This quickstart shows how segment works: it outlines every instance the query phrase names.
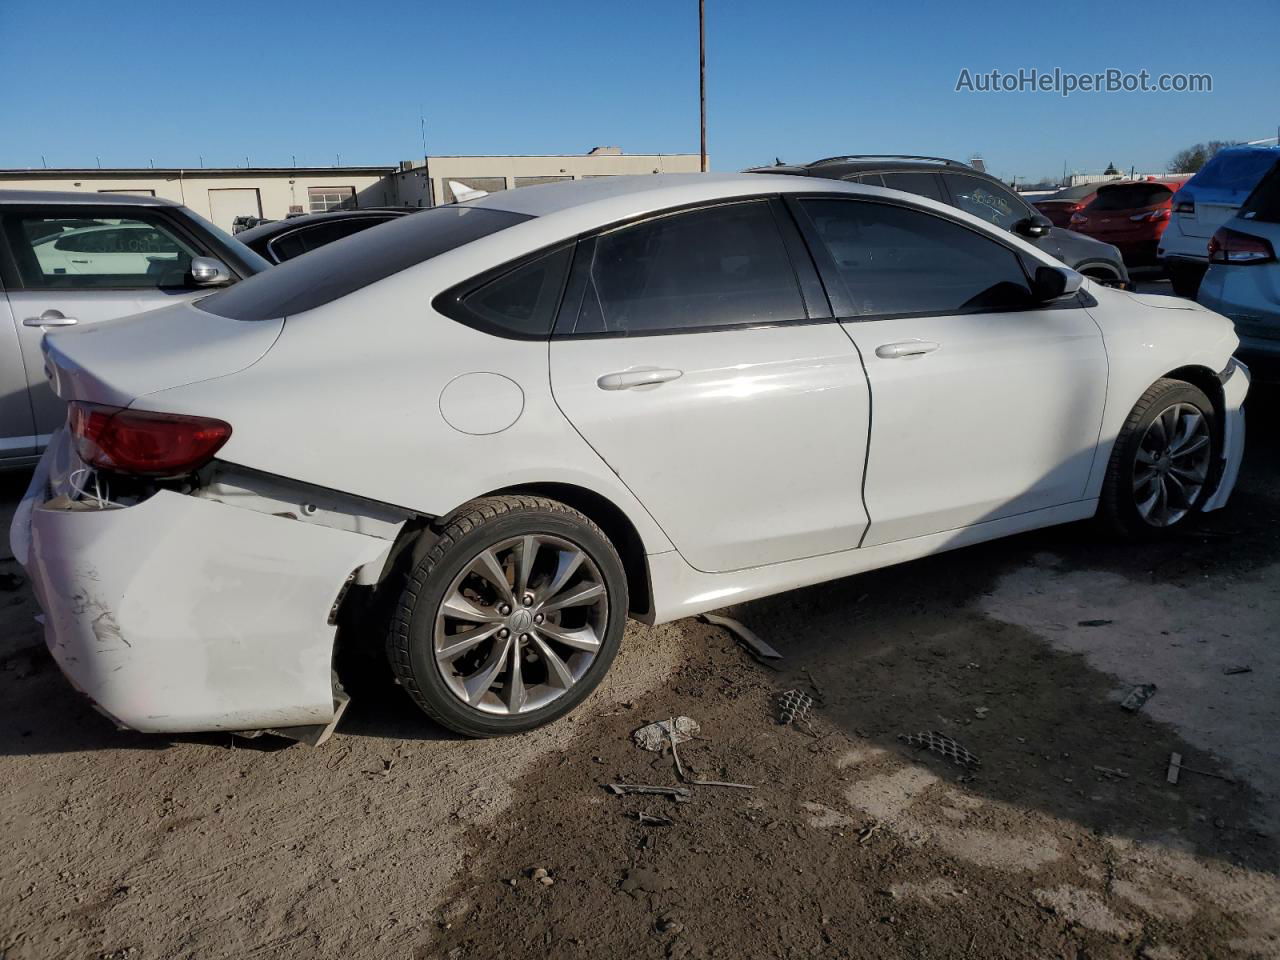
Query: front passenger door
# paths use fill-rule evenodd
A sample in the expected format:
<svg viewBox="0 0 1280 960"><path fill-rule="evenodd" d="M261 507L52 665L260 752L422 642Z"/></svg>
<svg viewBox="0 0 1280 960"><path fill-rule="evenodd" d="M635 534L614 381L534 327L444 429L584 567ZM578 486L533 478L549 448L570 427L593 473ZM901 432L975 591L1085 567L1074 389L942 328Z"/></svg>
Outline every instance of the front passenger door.
<svg viewBox="0 0 1280 960"><path fill-rule="evenodd" d="M864 492L871 523L864 547L929 535L1083 500L1097 445L1107 385L1107 361L1099 328L1078 299L1047 305L1036 304L1018 254L999 240L941 215L908 206L860 199L806 198L794 203L827 279L835 309L864 360L871 388L873 415Z"/></svg>
<svg viewBox="0 0 1280 960"><path fill-rule="evenodd" d="M868 522L860 495L869 417L867 384L856 351L831 315L810 259L786 210L774 200L754 199L663 214L580 241L549 355L554 398L571 423L649 511L688 563L703 572L730 571L856 548Z"/></svg>

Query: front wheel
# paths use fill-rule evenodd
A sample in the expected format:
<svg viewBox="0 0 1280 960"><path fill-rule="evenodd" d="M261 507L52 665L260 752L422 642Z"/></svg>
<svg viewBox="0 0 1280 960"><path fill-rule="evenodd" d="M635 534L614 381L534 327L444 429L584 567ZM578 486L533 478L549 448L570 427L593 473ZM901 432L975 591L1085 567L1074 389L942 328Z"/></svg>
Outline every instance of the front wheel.
<svg viewBox="0 0 1280 960"><path fill-rule="evenodd" d="M1185 381L1163 378L1151 386L1134 407L1119 434L1110 459L1101 498L1100 515L1116 533L1135 538L1159 536L1181 526L1198 510L1210 491L1219 443L1215 410L1211 400L1200 389Z"/></svg>
<svg viewBox="0 0 1280 960"><path fill-rule="evenodd" d="M584 699L605 675L619 647L628 608L626 577L618 554L604 533L588 517L557 501L511 494L472 501L449 518L404 585L388 634L387 649L393 672L418 705L437 722L464 735L483 737L527 731L564 715Z"/></svg>

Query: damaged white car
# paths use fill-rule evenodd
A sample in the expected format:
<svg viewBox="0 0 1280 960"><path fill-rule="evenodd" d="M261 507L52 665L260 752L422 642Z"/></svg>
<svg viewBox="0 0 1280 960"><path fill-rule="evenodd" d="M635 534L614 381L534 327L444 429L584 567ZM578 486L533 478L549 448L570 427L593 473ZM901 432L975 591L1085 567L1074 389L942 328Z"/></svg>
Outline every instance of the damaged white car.
<svg viewBox="0 0 1280 960"><path fill-rule="evenodd" d="M194 303L46 337L47 374L71 412L40 464L12 527L13 551L33 577L50 649L70 681L118 724L143 731L278 730L315 740L333 726L346 700L332 670L336 624L343 617L345 642L382 646L404 690L435 720L471 736L523 731L567 713L597 685L616 654L628 615L652 624L1022 531L1096 516L1131 536L1158 535L1226 502L1241 458L1247 370L1231 358L1237 342L1230 322L1189 302L1098 287L1011 234L924 197L852 184L754 174L622 177L526 188L426 211L350 237Z"/></svg>

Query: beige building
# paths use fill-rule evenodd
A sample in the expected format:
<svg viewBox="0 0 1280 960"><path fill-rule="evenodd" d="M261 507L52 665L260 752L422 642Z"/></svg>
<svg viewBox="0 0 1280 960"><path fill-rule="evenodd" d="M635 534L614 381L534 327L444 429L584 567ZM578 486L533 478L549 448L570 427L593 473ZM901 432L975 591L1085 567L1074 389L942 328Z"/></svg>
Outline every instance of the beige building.
<svg viewBox="0 0 1280 960"><path fill-rule="evenodd" d="M0 189L49 190L150 195L180 202L229 232L236 217L257 217L274 220L294 214L318 212L341 207L426 206L455 200L450 182L490 192L541 183L601 176L699 171L698 154L625 154L617 147L599 147L584 155L534 156L428 156L421 165L406 160L397 166L359 166L294 168L46 169L0 170Z"/></svg>
<svg viewBox="0 0 1280 960"><path fill-rule="evenodd" d="M164 169L78 169L0 170L0 189L49 190L150 195L180 202L229 232L236 216L282 219L290 214L316 212L343 206L372 206L399 205L392 176L397 168L389 167Z"/></svg>
<svg viewBox="0 0 1280 960"><path fill-rule="evenodd" d="M429 206L435 203L450 203L455 199L450 182L460 183L469 188L491 192L544 183L603 176L699 172L701 158L696 154L624 154L619 147L597 147L586 154L575 155L519 156L429 156L421 166L406 161L395 175L400 205Z"/></svg>

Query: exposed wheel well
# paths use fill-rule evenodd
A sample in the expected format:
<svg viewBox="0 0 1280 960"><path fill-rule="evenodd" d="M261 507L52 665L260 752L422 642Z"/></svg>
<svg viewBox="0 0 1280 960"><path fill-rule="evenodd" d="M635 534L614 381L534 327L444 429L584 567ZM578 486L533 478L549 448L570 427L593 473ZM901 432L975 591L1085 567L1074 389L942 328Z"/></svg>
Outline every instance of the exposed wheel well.
<svg viewBox="0 0 1280 960"><path fill-rule="evenodd" d="M1178 368L1165 374L1166 378L1182 380L1192 384L1201 390L1213 401L1216 412L1216 417L1220 426L1223 419L1224 391L1217 374L1205 367L1195 365Z"/></svg>
<svg viewBox="0 0 1280 960"><path fill-rule="evenodd" d="M534 483L493 491L484 495L527 493L555 499L580 511L597 524L609 538L617 550L626 572L631 614L639 618L651 612L651 591L646 554L643 543L636 529L624 512L605 497L588 489L571 484L551 483Z"/></svg>

